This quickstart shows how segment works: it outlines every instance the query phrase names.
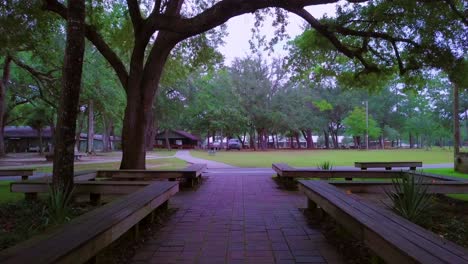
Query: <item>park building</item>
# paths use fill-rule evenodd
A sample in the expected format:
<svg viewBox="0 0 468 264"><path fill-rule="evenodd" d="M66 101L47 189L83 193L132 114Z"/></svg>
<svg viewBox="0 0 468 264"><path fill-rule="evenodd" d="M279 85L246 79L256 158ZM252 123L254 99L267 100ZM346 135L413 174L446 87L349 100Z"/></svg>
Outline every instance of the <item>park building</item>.
<svg viewBox="0 0 468 264"><path fill-rule="evenodd" d="M40 131L29 126L6 126L4 132L5 145L7 153L34 152L39 152L41 144L44 152L49 152L53 140L52 137L52 131L48 126L41 129ZM94 134L94 151L103 151L103 136L99 134ZM81 132L79 143L79 152L86 152L86 148L88 140L87 134ZM115 150L120 149L121 143L121 138L117 136L110 136L110 149Z"/></svg>

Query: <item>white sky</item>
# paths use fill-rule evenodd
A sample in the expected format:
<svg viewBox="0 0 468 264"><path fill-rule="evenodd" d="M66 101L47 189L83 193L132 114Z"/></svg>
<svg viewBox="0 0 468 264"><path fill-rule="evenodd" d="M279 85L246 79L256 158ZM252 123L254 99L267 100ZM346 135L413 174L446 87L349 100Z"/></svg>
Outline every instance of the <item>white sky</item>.
<svg viewBox="0 0 468 264"><path fill-rule="evenodd" d="M255 20L253 14L247 14L241 16L235 17L227 22L227 29L228 35L225 39L226 44L218 49L225 57L225 64L229 66L235 57L245 57L251 53L249 42L252 34L250 29L253 27ZM304 22L302 18L290 13L286 30L291 39L302 33L301 29ZM317 18L321 18L325 14L332 17L335 13L336 4L329 4L327 5L318 5L307 8L308 11ZM263 29L261 29L261 33L266 34L268 42L272 38L275 30L271 25L271 21L265 21ZM283 48L287 40L284 41L279 43L275 47L275 53L271 55L276 57L285 55L286 53ZM265 52L263 56L267 57L267 52Z"/></svg>

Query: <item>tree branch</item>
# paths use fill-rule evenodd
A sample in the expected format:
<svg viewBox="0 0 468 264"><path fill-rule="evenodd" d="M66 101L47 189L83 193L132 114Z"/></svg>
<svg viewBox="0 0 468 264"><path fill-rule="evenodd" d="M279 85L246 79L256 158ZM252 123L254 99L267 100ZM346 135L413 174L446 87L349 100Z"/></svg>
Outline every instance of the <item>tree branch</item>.
<svg viewBox="0 0 468 264"><path fill-rule="evenodd" d="M53 71L51 71L47 73L42 72L37 70L21 61L21 60L15 57L11 57L12 61L21 68L22 68L27 71L32 75L37 77L39 79L49 81L53 81L57 78L55 78L51 75Z"/></svg>
<svg viewBox="0 0 468 264"><path fill-rule="evenodd" d="M90 25L86 24L85 27L86 32L85 33L87 39L93 43L93 44L106 59L109 63L116 73L124 89L128 89L127 88L128 73L123 63L117 55L104 40L100 34ZM43 0L44 6L45 9L55 13L62 17L63 19L67 20L67 8L56 0Z"/></svg>
<svg viewBox="0 0 468 264"><path fill-rule="evenodd" d="M301 9L289 8L287 10L296 14L301 17L308 22L311 26L325 37L332 43L335 48L346 56L352 59L354 58L358 59L368 72L375 72L379 70L375 65L368 62L363 58L362 53L355 50L352 50L347 47L336 37L334 33L330 31L327 27L323 25L305 9Z"/></svg>
<svg viewBox="0 0 468 264"><path fill-rule="evenodd" d="M137 0L127 0L127 4L129 11L130 16L135 32L139 31L140 28L143 21L143 19L141 15L141 13L138 2Z"/></svg>

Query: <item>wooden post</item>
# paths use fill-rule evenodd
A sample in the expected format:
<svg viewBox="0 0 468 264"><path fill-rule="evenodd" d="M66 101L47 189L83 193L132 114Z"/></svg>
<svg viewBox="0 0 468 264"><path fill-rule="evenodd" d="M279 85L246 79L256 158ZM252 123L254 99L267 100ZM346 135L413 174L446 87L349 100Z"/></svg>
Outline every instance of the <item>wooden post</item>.
<svg viewBox="0 0 468 264"><path fill-rule="evenodd" d="M32 201L37 200L37 193L25 193L25 200L30 201Z"/></svg>
<svg viewBox="0 0 468 264"><path fill-rule="evenodd" d="M137 222L133 228L132 227L133 240L136 241L139 239L140 235L140 224L138 223Z"/></svg>

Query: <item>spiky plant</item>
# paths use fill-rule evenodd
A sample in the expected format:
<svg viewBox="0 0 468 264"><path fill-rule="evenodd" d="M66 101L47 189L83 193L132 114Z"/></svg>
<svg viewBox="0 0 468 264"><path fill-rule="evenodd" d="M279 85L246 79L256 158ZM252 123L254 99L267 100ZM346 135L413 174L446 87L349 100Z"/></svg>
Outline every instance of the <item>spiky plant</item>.
<svg viewBox="0 0 468 264"><path fill-rule="evenodd" d="M333 166L331 162L329 161L325 161L321 163L320 162L317 166L317 169L326 170L332 170L333 168Z"/></svg>
<svg viewBox="0 0 468 264"><path fill-rule="evenodd" d="M423 185L423 181L422 178L417 178L409 174L402 173L400 179L392 179L393 191L386 191L386 195L392 200L393 204L391 208L401 216L415 223L421 223L424 221L424 217L431 206L431 195L428 193L427 186Z"/></svg>
<svg viewBox="0 0 468 264"><path fill-rule="evenodd" d="M49 216L51 221L56 224L60 224L65 222L69 220L70 210L69 204L72 196L72 192L67 194L59 188L53 188L49 185L49 201L48 199Z"/></svg>

